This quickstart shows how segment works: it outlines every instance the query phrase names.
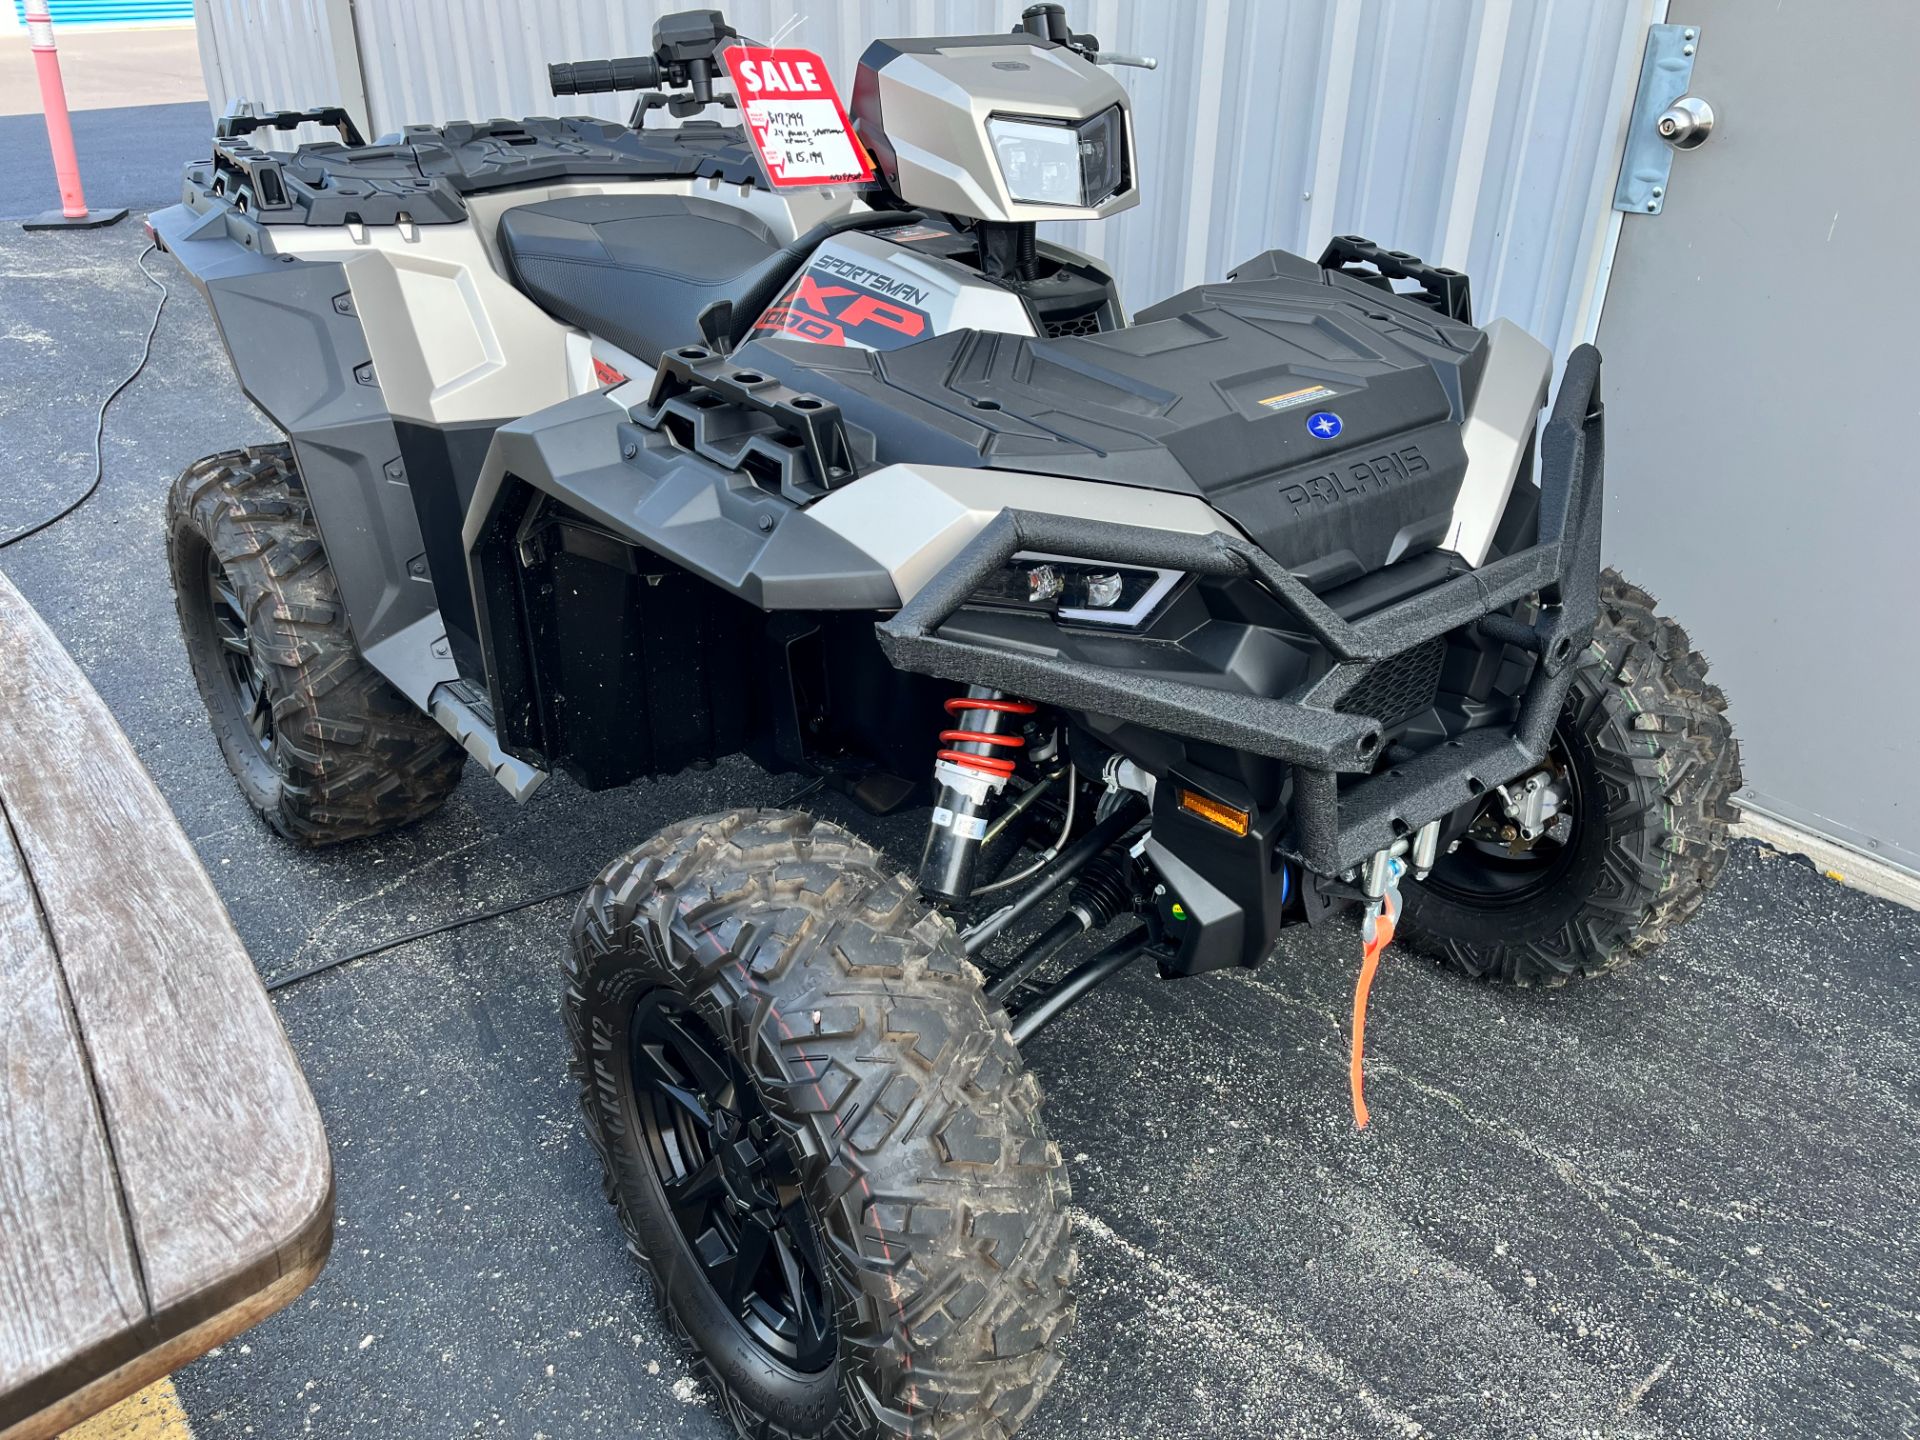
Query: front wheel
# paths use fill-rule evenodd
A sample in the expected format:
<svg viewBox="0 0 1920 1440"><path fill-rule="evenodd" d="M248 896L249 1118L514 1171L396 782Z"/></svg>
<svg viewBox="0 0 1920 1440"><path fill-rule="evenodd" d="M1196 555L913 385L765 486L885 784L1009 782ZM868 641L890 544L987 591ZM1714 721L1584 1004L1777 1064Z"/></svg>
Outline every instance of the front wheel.
<svg viewBox="0 0 1920 1440"><path fill-rule="evenodd" d="M565 1008L588 1128L623 1229L673 1326L692 1341L701 1370L742 1436L851 1440L908 1435L1005 1440L1037 1402L1059 1368L1058 1344L1070 1322L1071 1249L1064 1168L1040 1121L1038 1085L1023 1069L1002 1012L988 1006L952 930L872 850L841 829L796 813L741 811L675 825L612 865L580 903L567 967Z"/></svg>
<svg viewBox="0 0 1920 1440"><path fill-rule="evenodd" d="M1543 770L1530 778L1542 794L1529 813L1524 780L1492 797L1420 884L1409 885L1400 933L1406 941L1465 973L1524 986L1553 986L1609 970L1662 942L1674 925L1692 917L1724 866L1735 811L1730 797L1742 782L1738 746L1724 713L1727 703L1681 626L1656 612L1653 597L1608 569L1601 579L1601 611L1591 645L1581 658Z"/></svg>

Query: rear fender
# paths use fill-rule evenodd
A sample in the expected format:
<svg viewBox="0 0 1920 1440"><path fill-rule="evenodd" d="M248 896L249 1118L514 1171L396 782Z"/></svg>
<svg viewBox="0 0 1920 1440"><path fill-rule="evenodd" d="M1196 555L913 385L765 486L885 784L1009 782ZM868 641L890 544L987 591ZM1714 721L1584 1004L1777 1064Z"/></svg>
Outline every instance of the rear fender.
<svg viewBox="0 0 1920 1440"><path fill-rule="evenodd" d="M437 683L457 678L426 569L424 545L393 416L387 406L344 265L261 253L258 227L220 201L198 209L186 204L156 212L151 221L160 246L176 258L205 297L244 393L290 440L357 643L370 662L424 710Z"/></svg>

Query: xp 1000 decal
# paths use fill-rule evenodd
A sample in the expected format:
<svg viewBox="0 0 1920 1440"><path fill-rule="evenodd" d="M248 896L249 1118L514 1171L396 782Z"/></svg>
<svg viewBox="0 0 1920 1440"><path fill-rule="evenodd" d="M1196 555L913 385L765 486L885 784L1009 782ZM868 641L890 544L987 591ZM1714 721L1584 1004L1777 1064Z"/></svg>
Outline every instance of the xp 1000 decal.
<svg viewBox="0 0 1920 1440"><path fill-rule="evenodd" d="M820 253L757 322L752 333L762 337L781 336L834 345L886 350L909 344L933 333L934 328L926 306L931 297L930 289L910 278L877 269L840 254Z"/></svg>

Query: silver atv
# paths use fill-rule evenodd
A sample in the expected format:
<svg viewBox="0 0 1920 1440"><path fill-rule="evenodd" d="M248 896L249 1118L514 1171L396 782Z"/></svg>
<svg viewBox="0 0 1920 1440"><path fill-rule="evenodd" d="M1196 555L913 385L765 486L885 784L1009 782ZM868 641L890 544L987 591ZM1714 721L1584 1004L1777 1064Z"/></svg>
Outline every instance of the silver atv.
<svg viewBox="0 0 1920 1440"><path fill-rule="evenodd" d="M678 823L615 861L581 902L566 965L565 1005L586 1116L622 1226L743 1436L1009 1436L1059 1368L1073 1268L1065 1175L1018 1048L1091 990L1145 956L1169 979L1269 961L1291 927L1362 918L1370 959L1390 933L1468 973L1537 986L1602 972L1651 947L1698 906L1723 864L1739 755L1702 659L1645 593L1600 566L1602 427L1599 354L1574 350L1548 413L1550 354L1508 322L1473 325L1467 277L1351 236L1312 260L1274 250L1131 316L1099 261L1037 237L1036 221L1104 218L1139 202L1129 102L1097 44L1042 3L1011 34L875 41L860 61L850 114L874 180L781 186L727 106L732 28L713 10L662 19L652 55L553 67L555 94L639 90L631 124L554 117L413 127L369 145L340 110L230 116L153 230L211 305L243 388L288 440L199 461L173 489L168 546L187 645L224 755L266 823L304 845L370 836L433 811L471 757L522 800L558 769L593 789L741 755L833 788L873 814L925 815L919 864L905 872L852 832L797 810L728 812ZM265 133L312 120L339 127L340 142L263 149Z"/></svg>

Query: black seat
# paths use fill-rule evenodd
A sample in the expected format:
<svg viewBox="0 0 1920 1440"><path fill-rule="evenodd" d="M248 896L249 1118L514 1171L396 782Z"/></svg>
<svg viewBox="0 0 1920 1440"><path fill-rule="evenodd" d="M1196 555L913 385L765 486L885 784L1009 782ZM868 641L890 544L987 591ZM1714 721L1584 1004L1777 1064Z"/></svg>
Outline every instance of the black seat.
<svg viewBox="0 0 1920 1440"><path fill-rule="evenodd" d="M717 299L736 299L731 287L780 250L779 240L765 224L739 207L677 195L602 195L564 198L510 209L501 215L497 239L513 279L528 296L555 317L607 339L652 364L666 347L700 342L699 313Z"/></svg>
<svg viewBox="0 0 1920 1440"><path fill-rule="evenodd" d="M908 213L860 212L834 217L783 246L765 223L737 206L681 195L601 195L572 197L516 207L501 214L497 239L511 278L532 300L557 318L610 341L650 364L672 346L702 343L701 314L720 300L732 304L719 333L729 344L737 342L820 242L843 229L899 224L916 217Z"/></svg>

